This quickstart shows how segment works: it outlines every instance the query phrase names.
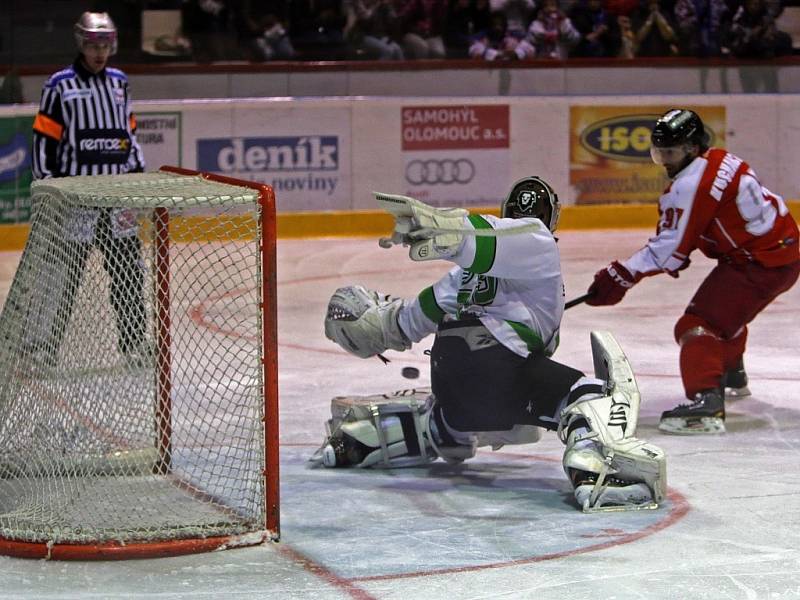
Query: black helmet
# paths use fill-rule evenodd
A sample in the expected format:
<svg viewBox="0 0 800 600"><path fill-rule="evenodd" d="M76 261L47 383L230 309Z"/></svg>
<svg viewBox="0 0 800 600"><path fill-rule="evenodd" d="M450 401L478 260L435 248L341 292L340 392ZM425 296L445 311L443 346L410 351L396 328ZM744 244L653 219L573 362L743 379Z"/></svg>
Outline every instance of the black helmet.
<svg viewBox="0 0 800 600"><path fill-rule="evenodd" d="M550 185L538 176L530 176L519 180L513 186L507 197L501 205L501 218L537 218L543 222L552 233L556 230L560 213L560 207L557 195Z"/></svg>
<svg viewBox="0 0 800 600"><path fill-rule="evenodd" d="M670 109L657 120L651 134L651 144L656 147L668 147L677 146L688 142L699 146L701 151L705 151L708 147L710 138L700 117L693 111L686 109Z"/></svg>

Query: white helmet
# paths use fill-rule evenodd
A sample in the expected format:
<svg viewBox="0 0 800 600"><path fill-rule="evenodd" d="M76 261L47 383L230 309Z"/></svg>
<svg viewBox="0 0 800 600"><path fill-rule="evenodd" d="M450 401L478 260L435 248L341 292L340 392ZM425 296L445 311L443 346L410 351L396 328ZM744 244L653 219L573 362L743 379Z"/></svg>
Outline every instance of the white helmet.
<svg viewBox="0 0 800 600"><path fill-rule="evenodd" d="M83 52L85 43L106 43L110 45L112 55L117 52L117 30L113 22L108 13L87 12L83 13L74 26L74 33L78 49Z"/></svg>

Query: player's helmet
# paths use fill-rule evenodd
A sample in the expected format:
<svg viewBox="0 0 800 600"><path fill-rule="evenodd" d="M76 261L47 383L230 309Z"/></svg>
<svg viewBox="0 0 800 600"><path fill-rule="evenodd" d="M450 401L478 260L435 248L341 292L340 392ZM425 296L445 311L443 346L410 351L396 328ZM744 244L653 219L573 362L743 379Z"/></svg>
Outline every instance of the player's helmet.
<svg viewBox="0 0 800 600"><path fill-rule="evenodd" d="M530 176L519 180L512 186L511 190L501 206L501 218L528 218L532 217L540 219L548 228L553 233L557 228L560 212L560 207L557 195L550 185L538 176Z"/></svg>
<svg viewBox="0 0 800 600"><path fill-rule="evenodd" d="M74 26L74 32L75 38L79 51L83 52L86 43L106 43L110 45L111 50L110 55L116 54L117 48L117 30L111 18L108 13L88 12L83 13Z"/></svg>
<svg viewBox="0 0 800 600"><path fill-rule="evenodd" d="M699 145L701 152L707 151L710 137L700 117L693 111L686 109L671 109L657 120L651 134L651 142L653 146L659 148L679 146L687 143Z"/></svg>

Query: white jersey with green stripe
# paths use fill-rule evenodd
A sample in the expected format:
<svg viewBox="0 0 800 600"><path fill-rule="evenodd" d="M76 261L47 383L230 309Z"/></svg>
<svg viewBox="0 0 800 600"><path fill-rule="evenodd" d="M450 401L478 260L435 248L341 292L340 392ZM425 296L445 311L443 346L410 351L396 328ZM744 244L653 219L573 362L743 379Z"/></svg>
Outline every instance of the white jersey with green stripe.
<svg viewBox="0 0 800 600"><path fill-rule="evenodd" d="M486 215L472 215L464 219L466 228L498 230L517 227L524 223L539 224L537 230L496 237L467 235L457 253L447 260L456 264L445 276L414 298L405 300L398 316L400 327L413 343L436 331L439 323L469 315L475 315L498 341L523 358L534 351L552 355L558 344L559 328L564 309L564 290L558 249L552 233L538 219L507 219Z"/></svg>

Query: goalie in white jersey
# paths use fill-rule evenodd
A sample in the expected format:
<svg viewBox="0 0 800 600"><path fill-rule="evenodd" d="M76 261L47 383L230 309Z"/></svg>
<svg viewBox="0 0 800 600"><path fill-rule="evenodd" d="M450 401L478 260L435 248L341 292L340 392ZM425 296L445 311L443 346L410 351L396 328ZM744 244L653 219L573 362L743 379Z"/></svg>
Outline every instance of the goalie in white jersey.
<svg viewBox="0 0 800 600"><path fill-rule="evenodd" d="M396 217L392 238L380 240L383 247L399 244L410 246L411 260L446 260L456 264L445 276L412 299L398 299L356 285L338 289L331 299L325 322L326 336L351 353L366 359L390 349L404 351L430 334L437 334L431 352L431 390L408 390L390 395L334 398L325 442L311 460L324 466L391 467L423 465L439 457L456 462L474 456L477 447L530 443L539 440L540 428L558 431L566 446L563 464L583 510L656 507L666 490L665 461L662 450L634 437L640 400L634 377L623 353L610 333L592 332L595 378L550 359L557 347L564 297L559 255L554 235L559 215L558 195L539 177L527 177L515 183L501 208L501 217L468 214L465 209L437 209L403 196L376 194L377 202Z"/></svg>

